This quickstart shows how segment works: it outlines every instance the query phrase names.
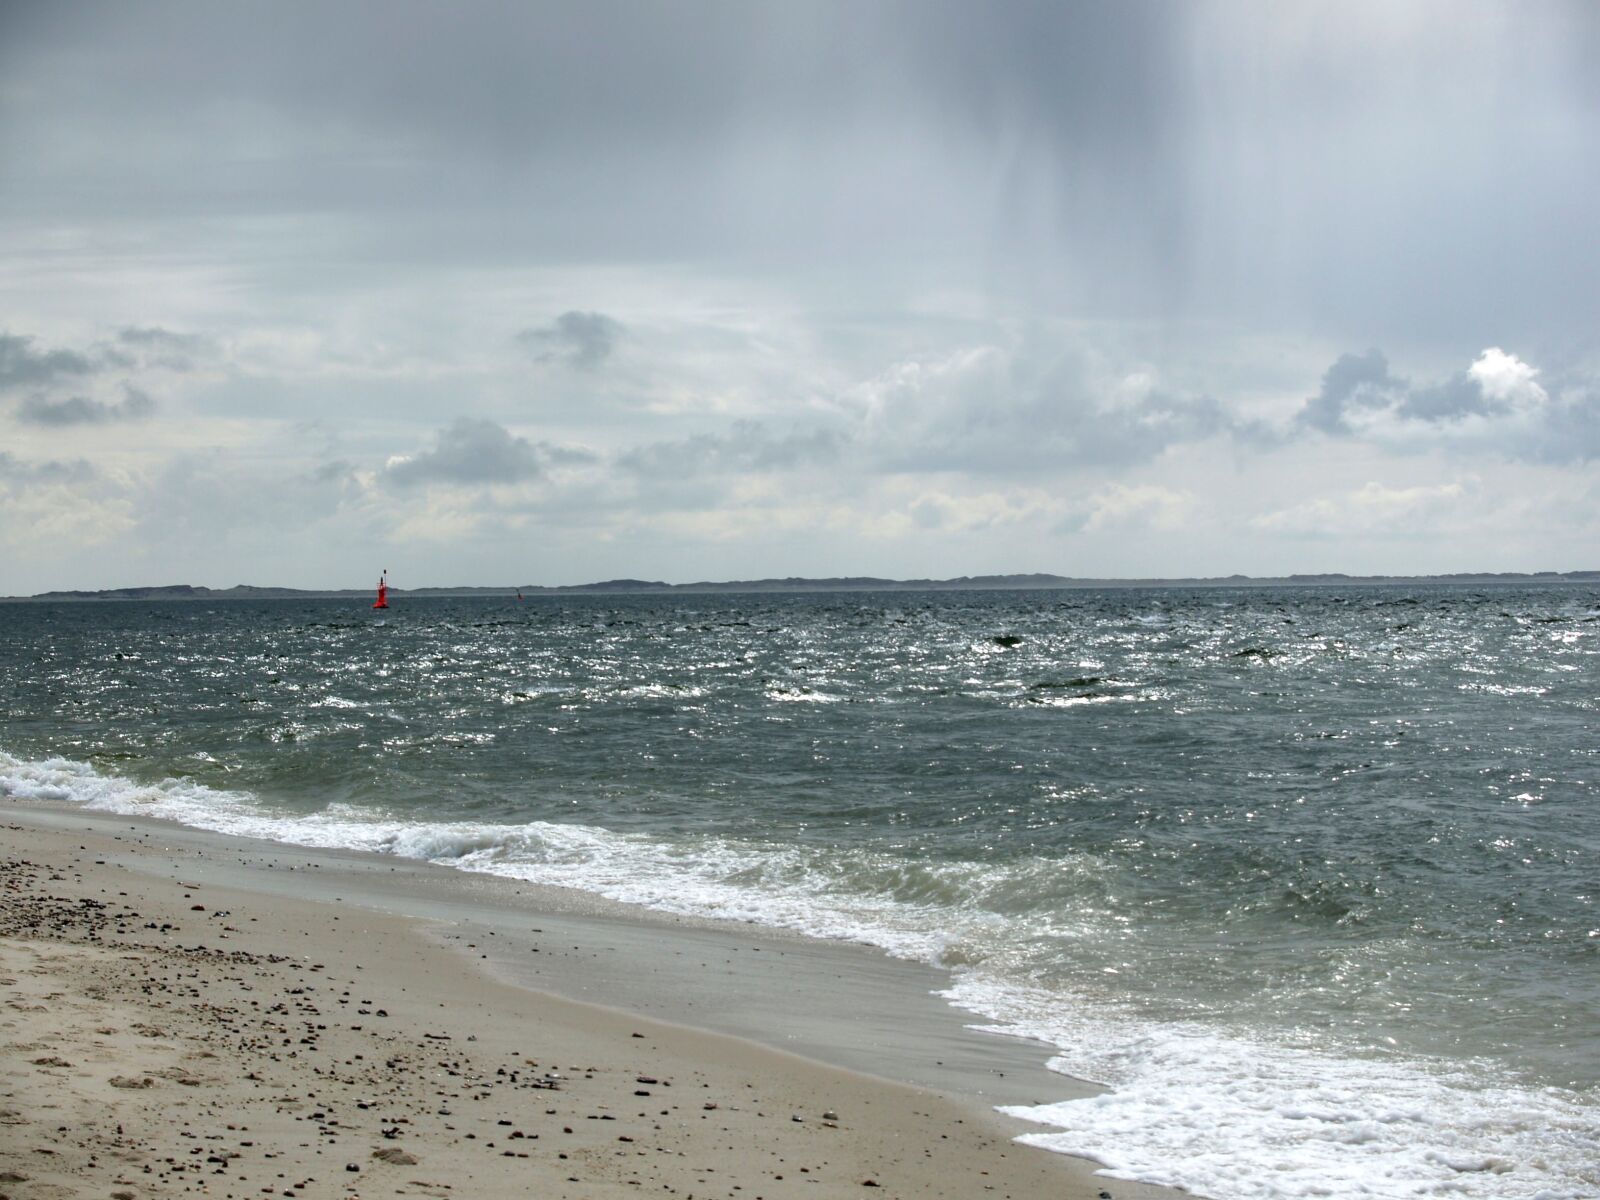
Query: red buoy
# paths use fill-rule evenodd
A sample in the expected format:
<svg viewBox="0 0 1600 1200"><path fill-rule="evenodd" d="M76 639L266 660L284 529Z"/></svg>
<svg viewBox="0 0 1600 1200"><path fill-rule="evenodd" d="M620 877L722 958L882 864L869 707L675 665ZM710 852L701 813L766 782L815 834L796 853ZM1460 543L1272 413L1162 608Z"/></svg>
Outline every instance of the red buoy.
<svg viewBox="0 0 1600 1200"><path fill-rule="evenodd" d="M373 609L387 609L389 606L387 601L386 568L380 577L380 581L378 585L376 601L372 606Z"/></svg>

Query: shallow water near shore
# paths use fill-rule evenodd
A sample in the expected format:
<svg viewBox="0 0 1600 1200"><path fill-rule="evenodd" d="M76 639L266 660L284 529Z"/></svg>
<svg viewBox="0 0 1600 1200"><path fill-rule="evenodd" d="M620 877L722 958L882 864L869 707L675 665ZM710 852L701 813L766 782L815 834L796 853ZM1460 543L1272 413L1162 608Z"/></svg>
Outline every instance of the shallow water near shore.
<svg viewBox="0 0 1600 1200"><path fill-rule="evenodd" d="M308 845L376 850L687 913L862 941L949 970L948 996L980 1023L1055 1045L1060 1070L1111 1085L1105 1096L1021 1109L1047 1147L1092 1155L1127 1175L1227 1196L1581 1197L1600 1193L1600 928L1594 871L1600 846L1600 598L1589 588L1556 586L586 598L406 600L384 614L333 601L12 605L0 610L0 673L8 682L0 744L0 790Z"/></svg>

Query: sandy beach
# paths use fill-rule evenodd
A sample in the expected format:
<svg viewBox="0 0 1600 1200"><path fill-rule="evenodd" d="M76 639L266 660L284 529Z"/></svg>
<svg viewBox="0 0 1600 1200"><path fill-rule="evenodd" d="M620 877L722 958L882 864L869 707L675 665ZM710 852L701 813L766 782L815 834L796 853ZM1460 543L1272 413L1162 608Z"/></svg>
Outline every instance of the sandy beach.
<svg viewBox="0 0 1600 1200"><path fill-rule="evenodd" d="M870 1002L849 989L905 988L899 966L860 949L752 936L712 925L675 928L621 911L583 912L526 886L361 855L334 855L206 834L160 823L28 805L5 808L0 901L0 1196L23 1200L77 1196L506 1196L597 1197L651 1194L755 1200L791 1196L1150 1198L1174 1194L1093 1176L1091 1164L1012 1143L1023 1127L993 1114L990 1105L1070 1082L1041 1070L1042 1050L963 1030L937 999L879 1040ZM779 1012L762 1040L726 1031L759 1023L764 998L787 993L794 1008L819 1013L802 1034ZM839 1016L805 995L842 994Z"/></svg>

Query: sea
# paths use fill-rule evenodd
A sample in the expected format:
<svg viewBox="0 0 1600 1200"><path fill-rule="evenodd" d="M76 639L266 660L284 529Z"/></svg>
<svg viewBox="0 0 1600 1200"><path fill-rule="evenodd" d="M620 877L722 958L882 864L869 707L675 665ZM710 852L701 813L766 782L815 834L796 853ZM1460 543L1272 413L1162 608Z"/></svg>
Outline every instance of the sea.
<svg viewBox="0 0 1600 1200"><path fill-rule="evenodd" d="M352 600L21 603L0 606L0 794L308 845L353 848L576 889L668 912L734 919L867 944L942 968L946 997L974 1025L1037 1040L1052 1069L1106 1085L1097 1097L1015 1109L1040 1147L1098 1158L1117 1176L1183 1186L1220 1200L1302 1197L1600 1197L1600 588L1512 585L415 598L397 592L386 612Z"/></svg>

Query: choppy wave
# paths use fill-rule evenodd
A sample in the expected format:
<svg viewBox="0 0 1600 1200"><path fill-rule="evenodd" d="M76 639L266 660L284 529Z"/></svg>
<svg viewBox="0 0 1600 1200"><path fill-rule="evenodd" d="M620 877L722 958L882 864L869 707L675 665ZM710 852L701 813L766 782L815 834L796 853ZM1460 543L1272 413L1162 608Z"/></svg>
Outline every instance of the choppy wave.
<svg viewBox="0 0 1600 1200"><path fill-rule="evenodd" d="M1109 1085L1098 1098L1005 1110L1047 1128L1022 1140L1047 1148L1096 1158L1113 1176L1179 1186L1216 1197L1271 1200L1319 1196L1578 1200L1600 1194L1600 1132L1595 1094L1519 1084L1492 1064L1338 1052L1315 1035L1297 1045L1211 1024L1152 1020L1059 987L1042 987L1024 971L1026 942L1042 931L1006 912L1010 894L1043 885L1036 864L913 863L867 849L836 850L722 837L675 839L546 821L511 824L417 821L340 804L312 814L277 811L251 794L178 779L143 784L66 758L22 760L0 750L0 795L166 819L209 830L308 846L364 850L585 891L674 913L741 920L875 945L889 953L951 968L949 1001L980 1016L993 1031L1034 1038L1057 1048L1052 1068ZM1082 928L1053 928L1053 936L1091 938L1097 932L1087 917ZM1091 858L1075 868L1090 875L1102 866ZM1056 861L1049 872L1072 871L1075 865Z"/></svg>

